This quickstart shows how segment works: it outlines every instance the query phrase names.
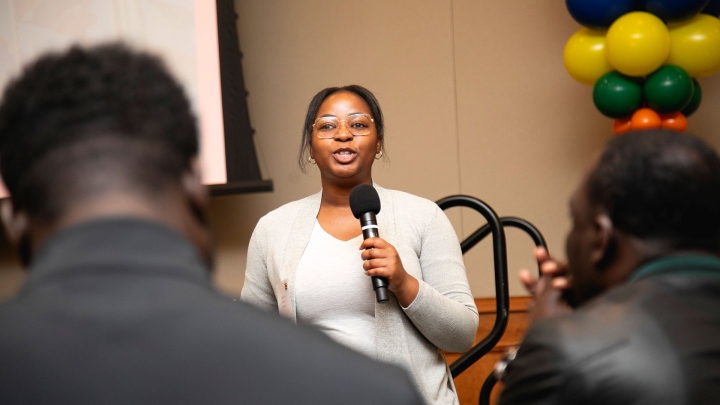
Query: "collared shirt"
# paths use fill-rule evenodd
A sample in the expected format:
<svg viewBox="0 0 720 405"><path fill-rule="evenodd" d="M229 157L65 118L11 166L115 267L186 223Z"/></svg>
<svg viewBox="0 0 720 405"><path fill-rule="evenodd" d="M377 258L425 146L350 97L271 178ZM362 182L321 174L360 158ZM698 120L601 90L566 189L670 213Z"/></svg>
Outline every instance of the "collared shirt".
<svg viewBox="0 0 720 405"><path fill-rule="evenodd" d="M703 254L684 254L664 257L653 260L642 266L631 275L628 282L632 282L649 277L662 274L702 275L707 276L720 277L720 257Z"/></svg>

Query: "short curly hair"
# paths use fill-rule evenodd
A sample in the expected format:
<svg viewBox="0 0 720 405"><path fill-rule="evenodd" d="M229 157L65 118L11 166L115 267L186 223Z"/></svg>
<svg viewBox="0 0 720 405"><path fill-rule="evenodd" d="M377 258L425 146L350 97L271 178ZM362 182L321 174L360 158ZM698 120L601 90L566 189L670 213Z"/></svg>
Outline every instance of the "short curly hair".
<svg viewBox="0 0 720 405"><path fill-rule="evenodd" d="M717 250L720 246L720 158L712 148L696 137L666 130L649 130L622 135L608 143L588 181L588 196L591 203L607 213L617 228L632 235L645 239L655 239L669 241L675 248L691 248Z"/></svg>
<svg viewBox="0 0 720 405"><path fill-rule="evenodd" d="M86 48L75 46L64 52L46 54L27 66L20 76L11 81L5 90L0 109L0 173L12 197L15 206L40 219L53 220L77 197L119 186L128 191L156 192L180 178L198 152L198 130L188 100L182 88L157 57L134 51L119 42Z"/></svg>

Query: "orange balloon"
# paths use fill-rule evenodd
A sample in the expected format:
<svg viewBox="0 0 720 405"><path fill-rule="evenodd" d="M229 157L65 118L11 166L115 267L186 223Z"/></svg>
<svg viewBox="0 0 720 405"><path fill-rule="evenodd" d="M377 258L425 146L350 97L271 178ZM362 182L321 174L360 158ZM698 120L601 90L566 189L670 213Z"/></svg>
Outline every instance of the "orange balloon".
<svg viewBox="0 0 720 405"><path fill-rule="evenodd" d="M620 119L615 119L613 123L613 130L614 134L618 135L622 134L631 130L631 118L622 118Z"/></svg>
<svg viewBox="0 0 720 405"><path fill-rule="evenodd" d="M662 127L662 122L660 116L653 110L649 108L641 108L634 113L631 118L631 130L656 129Z"/></svg>
<svg viewBox="0 0 720 405"><path fill-rule="evenodd" d="M660 115L662 123L662 128L683 132L687 129L688 123L687 118L680 112L673 113Z"/></svg>

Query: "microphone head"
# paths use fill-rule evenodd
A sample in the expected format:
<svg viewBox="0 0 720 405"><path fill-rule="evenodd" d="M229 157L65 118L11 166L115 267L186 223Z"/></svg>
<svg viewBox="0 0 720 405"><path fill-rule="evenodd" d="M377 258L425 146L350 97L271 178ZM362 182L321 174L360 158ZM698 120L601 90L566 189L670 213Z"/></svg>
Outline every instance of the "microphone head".
<svg viewBox="0 0 720 405"><path fill-rule="evenodd" d="M354 216L359 219L364 214L368 212L372 212L377 215L380 211L381 205L378 193L377 192L372 185L366 184L362 184L352 188L350 195L350 206Z"/></svg>

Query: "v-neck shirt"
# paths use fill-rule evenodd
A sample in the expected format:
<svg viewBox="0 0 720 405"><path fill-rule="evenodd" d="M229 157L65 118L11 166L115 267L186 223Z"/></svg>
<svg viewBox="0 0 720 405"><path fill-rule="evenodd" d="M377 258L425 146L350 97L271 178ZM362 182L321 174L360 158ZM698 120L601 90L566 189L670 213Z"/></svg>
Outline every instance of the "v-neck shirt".
<svg viewBox="0 0 720 405"><path fill-rule="evenodd" d="M375 331L375 299L370 278L364 274L363 262L359 248L363 241L362 234L347 241L340 240L327 233L316 220L308 243L300 259L296 275L296 312L298 320L315 326L338 342L373 358L376 358Z"/></svg>

